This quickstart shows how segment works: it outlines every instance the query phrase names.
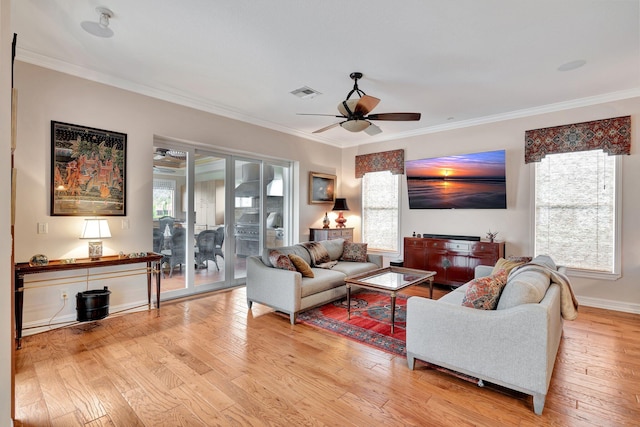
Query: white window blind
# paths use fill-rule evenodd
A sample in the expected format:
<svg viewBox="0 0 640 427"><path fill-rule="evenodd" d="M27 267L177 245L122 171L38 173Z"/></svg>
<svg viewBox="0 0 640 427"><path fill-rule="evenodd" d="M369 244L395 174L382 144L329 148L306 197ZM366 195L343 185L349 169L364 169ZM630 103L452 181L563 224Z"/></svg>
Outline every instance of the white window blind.
<svg viewBox="0 0 640 427"><path fill-rule="evenodd" d="M174 212L176 194L176 181L163 179L153 179L153 217L158 218L166 215L171 216L175 216Z"/></svg>
<svg viewBox="0 0 640 427"><path fill-rule="evenodd" d="M618 273L619 266L615 256L619 253L619 245L617 229L617 202L616 181L619 170L615 156L610 156L600 150L546 155L535 167L535 254L546 254L552 257L556 263L573 269L605 273Z"/></svg>
<svg viewBox="0 0 640 427"><path fill-rule="evenodd" d="M399 198L399 175L394 175L387 171L369 172L364 175L362 181L362 233L363 241L368 244L368 249L389 252L398 252Z"/></svg>

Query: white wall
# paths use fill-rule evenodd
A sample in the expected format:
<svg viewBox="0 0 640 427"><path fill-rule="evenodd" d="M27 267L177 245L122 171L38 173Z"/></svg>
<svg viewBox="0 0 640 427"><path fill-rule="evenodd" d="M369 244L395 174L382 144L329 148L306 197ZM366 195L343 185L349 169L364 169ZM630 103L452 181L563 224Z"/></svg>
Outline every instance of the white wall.
<svg viewBox="0 0 640 427"><path fill-rule="evenodd" d="M412 232L424 233L484 236L490 230L499 232L498 239L506 241L506 255L529 255L533 253L532 233L531 184L533 165L524 165L524 135L527 130L627 115L632 115L632 147L630 156L623 156L622 201L622 278L616 281L603 281L573 277L572 282L580 303L588 305L640 313L640 225L637 220L640 209L640 193L636 187L640 179L640 159L638 152L640 129L640 97L615 102L481 125L409 138L388 143L371 144L348 150L343 153L343 188L349 189L349 205L359 203L360 180L354 178L354 155L404 148L406 160L506 149L507 166L507 210L409 210L406 189L406 180L403 176L401 236L410 236Z"/></svg>
<svg viewBox="0 0 640 427"><path fill-rule="evenodd" d="M0 298L0 359L0 425L7 426L12 425L11 416L11 400L13 385L11 357L14 345L11 324L12 309L11 305L13 289L10 285L11 281L11 233L10 209L11 191L9 184L11 180L10 146L11 136L11 47L13 34L10 27L10 0L0 0L0 146L0 171L2 171L2 177L0 189L0 200L4 201L0 206L0 271L3 271L2 290L3 294Z"/></svg>
<svg viewBox="0 0 640 427"><path fill-rule="evenodd" d="M17 156L18 178L18 219L16 225L16 260L25 262L34 253L43 253L51 258L86 257L86 244L77 238L83 218L49 217L50 135L50 121L54 120L128 133L127 208L130 230L121 230L119 218L109 219L114 237L105 242L105 253L144 251L151 249L151 225L149 207L151 203L152 167L151 147L156 136L297 161L299 174L296 181L299 203L298 240L307 240L309 226L320 226L323 215L329 205L307 205L308 171L338 174L338 195L349 198L348 226L355 226L356 239L360 236L360 181L354 178L354 155L403 148L408 159L505 149L507 154L508 210L477 210L437 211L409 210L404 179L402 198L402 236L409 236L412 232L475 235L483 236L488 230L499 231L499 237L507 242L507 255L523 255L532 253L531 235L530 166L523 163L524 131L531 129L630 114L636 118L640 112L640 100L634 99L476 126L343 150L110 87L27 64L18 62L16 66L16 85L20 90L19 135ZM586 304L640 312L639 267L638 229L633 222L640 200L631 187L637 180L640 167L635 146L631 155L623 159L623 181L623 277L614 283L574 278L574 285L580 301ZM56 289L25 299L25 324L43 322L58 310L60 302ZM139 286L132 287L117 283L122 304L142 301L146 298L144 280L140 277ZM49 234L36 234L38 221L49 223ZM633 140L637 141L638 131L634 128Z"/></svg>
<svg viewBox="0 0 640 427"><path fill-rule="evenodd" d="M307 205L308 171L338 174L338 195L348 198L352 211L346 216L359 237L360 180L354 178L354 155L404 148L407 159L411 159L503 149L507 150L508 210L440 211L409 210L405 189L402 201L402 236L409 236L413 231L430 233L484 235L489 229L500 232L499 237L507 241L507 255L531 254L530 222L531 168L523 163L524 132L530 129L632 114L633 144L639 141L637 121L640 116L640 98L512 120L342 150L106 86L23 63L16 62L16 85L20 94L16 165L19 171L16 234L16 261L26 261L34 253L46 253L50 258L81 257L86 255L86 244L77 238L83 218L49 217L50 137L50 121L54 120L128 133L127 208L130 230L122 230L118 227L120 218L110 220L113 236L106 244L105 254L149 250L152 246L149 208L151 204L152 164L151 149L155 135L208 145L297 161L298 178L296 182L299 199L298 240L306 240L309 226L319 226L327 205ZM623 158L623 278L610 282L581 279L572 280L579 300L586 304L640 312L640 229L636 220L640 207L640 195L636 187L640 179L640 159L635 144L631 155ZM0 158L0 170L5 171L5 183L9 178L9 114L8 69L11 32L7 29L9 0L0 0L1 46L0 93L0 147L6 154ZM8 426L10 386L10 351L12 347L10 324L10 299L8 293L0 301L2 330L0 337L0 423ZM25 321L45 318L58 303L57 294L25 299ZM10 258L9 203L1 203L0 210L0 257L7 267ZM49 234L36 234L38 221L49 223ZM0 197L7 202L10 198L9 187L0 185ZM133 292L130 301L147 297ZM342 157L342 167L335 161Z"/></svg>
<svg viewBox="0 0 640 427"><path fill-rule="evenodd" d="M339 174L340 149L217 116L42 68L17 61L15 83L20 92L20 97L16 165L18 169L18 184L16 238L16 262L28 261L33 254L42 253L53 259L87 256L87 242L78 239L84 217L49 217L51 120L126 133L128 138L127 157L127 217L131 229L122 230L120 217L108 218L113 237L104 241L104 255L152 250L151 196L152 192L152 147L155 136L230 150L296 161L300 177L294 181L300 198L298 227L299 241L308 239L308 226L320 224L326 205L307 205L308 171ZM45 323L62 307L58 286L26 293L23 320L26 326ZM113 292L110 303L113 308L146 301L146 280L141 276L125 280L104 282ZM76 304L69 304L55 317L74 316ZM66 286L71 296L87 287L82 282ZM36 234L39 221L48 223L48 234Z"/></svg>

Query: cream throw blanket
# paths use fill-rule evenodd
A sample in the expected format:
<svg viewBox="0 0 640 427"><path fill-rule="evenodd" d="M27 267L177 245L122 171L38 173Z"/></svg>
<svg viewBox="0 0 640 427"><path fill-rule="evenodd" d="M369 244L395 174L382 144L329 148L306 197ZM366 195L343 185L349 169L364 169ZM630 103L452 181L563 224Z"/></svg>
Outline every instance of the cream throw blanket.
<svg viewBox="0 0 640 427"><path fill-rule="evenodd" d="M544 263L537 263L535 260L529 263L524 264L513 269L509 275L509 279L518 274L525 271L536 270L548 276L551 283L557 283L561 289L561 313L563 318L567 320L576 320L578 313L578 302L574 294L568 278L566 275L550 267Z"/></svg>

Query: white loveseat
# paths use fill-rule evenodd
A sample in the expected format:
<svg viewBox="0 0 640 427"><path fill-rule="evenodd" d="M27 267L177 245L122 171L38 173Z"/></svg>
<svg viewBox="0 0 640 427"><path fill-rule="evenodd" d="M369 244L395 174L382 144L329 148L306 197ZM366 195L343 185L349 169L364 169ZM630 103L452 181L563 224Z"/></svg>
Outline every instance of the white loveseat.
<svg viewBox="0 0 640 427"><path fill-rule="evenodd" d="M344 239L336 239L317 242L326 248L331 260L338 263L330 269L314 267L310 254L303 244L274 248L283 255L294 254L300 256L312 267L314 278L304 277L300 272L274 268L268 256L270 249L265 249L262 257L252 256L247 258L247 275L246 282L247 302L250 310L254 302L267 305L279 311L289 314L291 324L295 324L297 313L335 300L346 296L345 278L382 267L382 255L368 254L366 262L344 261L340 260L343 253Z"/></svg>
<svg viewBox="0 0 640 427"><path fill-rule="evenodd" d="M524 266L511 272L495 310L484 310L462 306L468 283L437 300L415 297L409 298L407 305L407 359L409 368L414 370L415 358L420 360L477 378L480 386L485 381L528 394L533 396L534 413L542 413L562 333L561 300L561 287L568 287L568 282L561 284L566 278L549 257L542 256L534 258L531 269ZM493 267L479 266L476 270L476 277L485 276L491 273Z"/></svg>

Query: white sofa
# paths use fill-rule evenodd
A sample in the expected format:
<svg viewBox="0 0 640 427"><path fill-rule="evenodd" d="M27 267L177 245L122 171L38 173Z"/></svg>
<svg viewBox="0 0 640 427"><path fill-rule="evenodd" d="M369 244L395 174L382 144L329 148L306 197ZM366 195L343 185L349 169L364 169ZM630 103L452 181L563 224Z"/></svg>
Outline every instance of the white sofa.
<svg viewBox="0 0 640 427"><path fill-rule="evenodd" d="M480 386L485 381L528 394L533 396L534 413L542 413L562 333L561 300L561 285L552 281L557 269L551 258L542 256L532 260L541 268L515 270L510 274L495 310L484 310L463 306L462 303L468 283L437 300L415 297L409 298L407 305L407 361L410 369L414 369L415 359L420 360L477 378ZM476 277L485 276L491 273L493 267L477 266Z"/></svg>
<svg viewBox="0 0 640 427"><path fill-rule="evenodd" d="M326 248L332 261L338 261L336 265L329 269L313 267L311 256L303 244L275 248L284 255L295 254L301 257L311 266L315 277L311 278L302 276L301 272L274 268L270 261L268 254L270 249L265 249L262 257L252 256L247 258L247 274L246 281L247 303L250 310L254 301L263 304L290 315L291 324L295 324L297 313L327 303L346 296L345 277L354 275L377 269L382 267L382 255L367 254L367 262L341 261L344 242L343 238L318 242Z"/></svg>

